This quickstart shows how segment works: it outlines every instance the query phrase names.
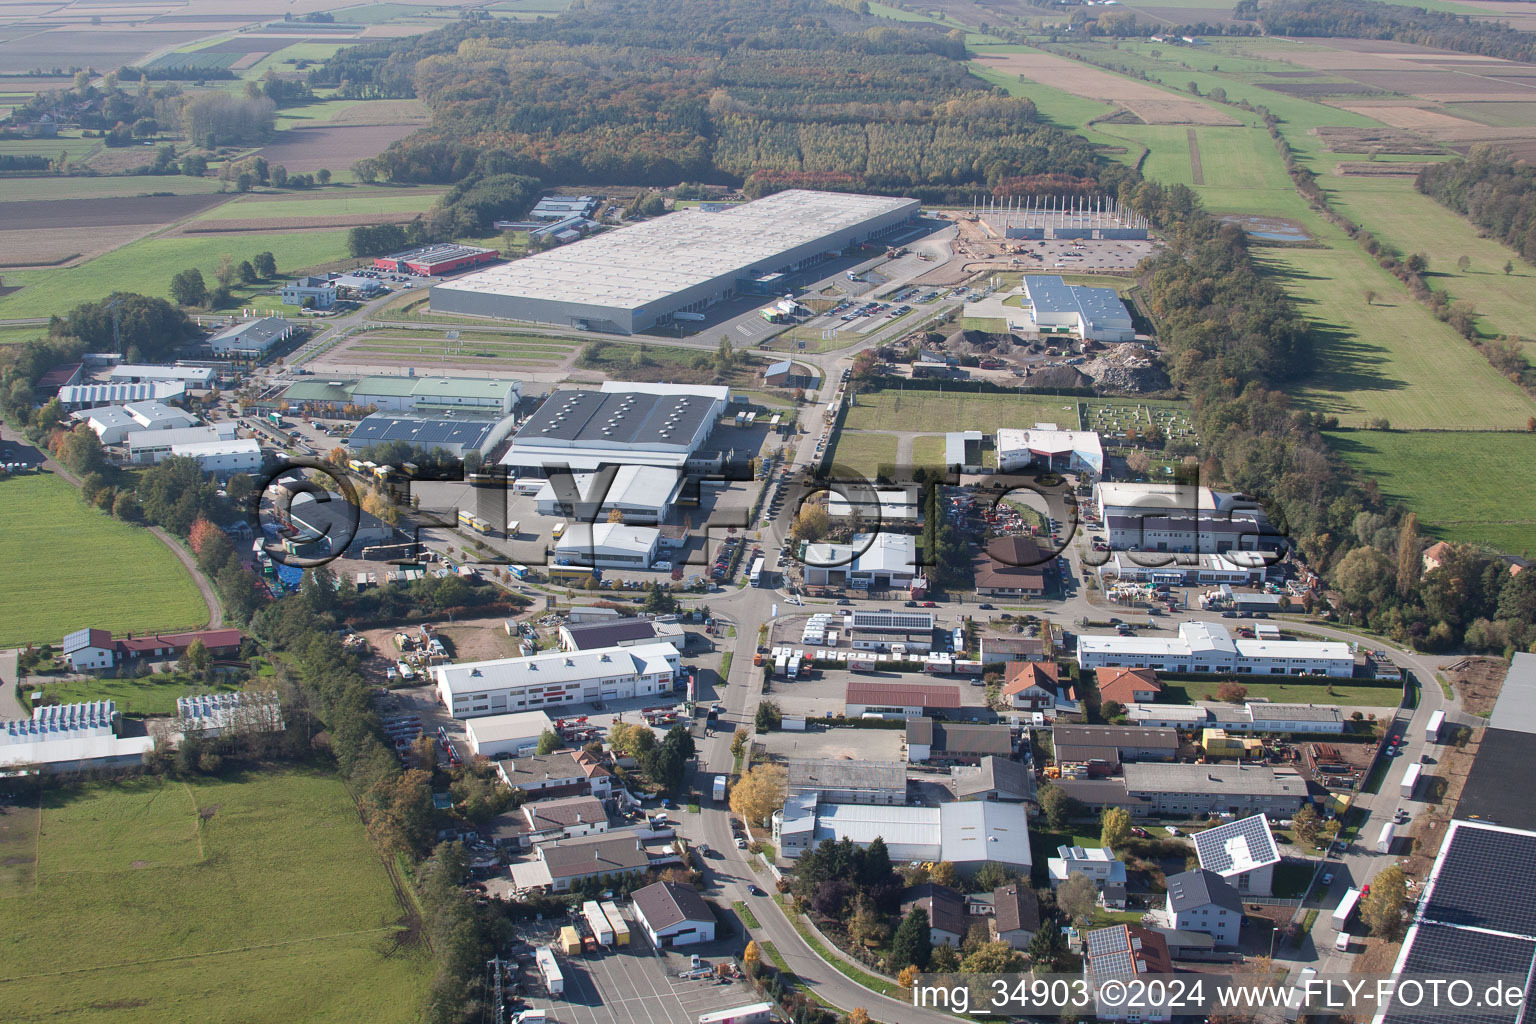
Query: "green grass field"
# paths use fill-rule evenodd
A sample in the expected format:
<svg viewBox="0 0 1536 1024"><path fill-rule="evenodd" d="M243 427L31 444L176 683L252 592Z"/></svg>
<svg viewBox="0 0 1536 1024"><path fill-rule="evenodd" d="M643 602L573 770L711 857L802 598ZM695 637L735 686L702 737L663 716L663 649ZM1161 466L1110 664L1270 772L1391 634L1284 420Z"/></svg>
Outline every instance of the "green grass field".
<svg viewBox="0 0 1536 1024"><path fill-rule="evenodd" d="M522 364L557 365L581 345L579 341L527 334L464 331L458 340L446 340L439 331L419 331L394 329L357 335L347 342L348 351L441 359L450 355L455 358L473 357Z"/></svg>
<svg viewBox="0 0 1536 1024"><path fill-rule="evenodd" d="M912 442L912 461L914 465L942 465L946 454L946 438L942 435L927 435L914 438Z"/></svg>
<svg viewBox="0 0 1536 1024"><path fill-rule="evenodd" d="M1440 539L1490 545L1513 554L1536 552L1536 436L1526 433L1404 432L1344 431L1328 433L1330 444L1365 479L1375 478L1384 495L1416 511L1427 532Z"/></svg>
<svg viewBox="0 0 1536 1024"><path fill-rule="evenodd" d="M64 133L55 138L17 139L0 140L0 155L12 156L39 155L53 159L63 152L71 163L81 162L103 147L103 140L82 138L76 133Z"/></svg>
<svg viewBox="0 0 1536 1024"><path fill-rule="evenodd" d="M353 214L386 214L423 212L431 207L441 193L437 190L413 189L385 189L361 187L338 191L330 189L308 194L277 193L288 198L273 198L268 194L246 196L204 212L196 217L197 221L248 220L304 217L326 217Z"/></svg>
<svg viewBox="0 0 1536 1024"><path fill-rule="evenodd" d="M347 257L345 230L258 232L142 239L74 267L6 272L5 283L24 287L0 300L0 318L45 316L64 313L82 302L101 300L113 291L130 291L168 299L170 279L180 270L196 267L211 288L220 258L228 253L238 262L266 250L274 254L281 276L291 276L298 270ZM235 305L250 298L254 290L236 290ZM277 306L277 297L257 302L264 308Z"/></svg>
<svg viewBox="0 0 1536 1024"><path fill-rule="evenodd" d="M1444 288L1454 299L1470 299L1479 314L1479 331L1485 335L1532 336L1531 311L1536 299L1536 270L1495 239L1482 237L1468 220L1416 191L1411 179L1356 176L1331 176L1323 180L1337 209L1357 222L1369 225L1373 232L1405 254L1420 252L1430 255L1430 271L1426 279L1431 288ZM1462 273L1457 264L1462 255L1471 261L1467 271ZM1512 274L1505 275L1502 269L1506 261L1513 264Z"/></svg>
<svg viewBox="0 0 1536 1024"><path fill-rule="evenodd" d="M0 326L0 345L16 344L40 338L47 336L48 329L47 324L41 325L6 325Z"/></svg>
<svg viewBox="0 0 1536 1024"><path fill-rule="evenodd" d="M1396 707L1403 691L1397 686L1368 686L1337 683L1332 685L1311 683L1281 684L1257 683L1240 680L1247 689L1249 699L1266 699L1273 702L1334 704L1344 706L1379 707ZM1165 677L1162 701L1184 704L1197 700L1217 701L1216 691L1220 683L1203 681L1181 681L1176 677Z"/></svg>
<svg viewBox="0 0 1536 1024"><path fill-rule="evenodd" d="M1021 396L913 390L909 391L884 391L856 396L856 404L847 414L845 425L850 430L900 430L940 423L950 430L979 430L991 432L1001 427L1029 426L1042 421L1075 424L1077 398L1050 396Z"/></svg>
<svg viewBox="0 0 1536 1024"><path fill-rule="evenodd" d="M150 779L45 792L29 864L12 873L0 900L0 919L10 951L0 975L7 1020L22 1022L229 1022L354 1021L403 1022L418 1019L431 959L414 948L397 946L402 911L341 783L330 774L290 771L190 783ZM7 843L7 850L24 851L25 843Z"/></svg>
<svg viewBox="0 0 1536 1024"><path fill-rule="evenodd" d="M891 435L878 433L843 430L838 433L827 461L828 464L873 479L881 466L895 466L898 446L897 439Z"/></svg>
<svg viewBox="0 0 1536 1024"><path fill-rule="evenodd" d="M72 486L54 474L33 474L0 481L0 564L7 567L8 584L0 587L0 647L46 642L57 644L66 633L89 625L118 633L198 627L207 623L207 608L190 576L171 551L145 529L125 524L87 506Z"/></svg>
<svg viewBox="0 0 1536 1024"><path fill-rule="evenodd" d="M213 177L195 178L176 175L150 177L134 176L109 176L95 177L71 176L14 177L4 179L5 194L8 202L127 197L136 197L152 193L168 193L183 195L218 193L223 184Z"/></svg>
<svg viewBox="0 0 1536 1024"><path fill-rule="evenodd" d="M238 690L238 686L220 683L210 684L174 673L156 673L137 679L91 678L45 685L39 688L48 696L57 698L61 703L74 703L99 700L114 700L120 712L137 715L175 715L177 698L198 694Z"/></svg>

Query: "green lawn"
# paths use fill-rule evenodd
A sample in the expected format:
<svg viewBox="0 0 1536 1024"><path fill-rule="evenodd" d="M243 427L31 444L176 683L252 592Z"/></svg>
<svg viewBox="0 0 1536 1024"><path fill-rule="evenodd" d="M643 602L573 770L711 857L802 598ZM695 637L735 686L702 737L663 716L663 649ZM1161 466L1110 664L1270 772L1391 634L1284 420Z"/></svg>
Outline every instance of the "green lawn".
<svg viewBox="0 0 1536 1024"><path fill-rule="evenodd" d="M94 177L72 176L10 177L3 179L7 202L126 197L136 197L152 193L170 193L180 195L218 193L224 184L212 177L196 178L174 175L160 176L110 176Z"/></svg>
<svg viewBox="0 0 1536 1024"><path fill-rule="evenodd" d="M897 454L897 439L892 435L868 432L850 431L845 429L839 432L833 443L827 461L829 465L873 479L880 466L894 466Z"/></svg>
<svg viewBox="0 0 1536 1024"><path fill-rule="evenodd" d="M1273 702L1333 704L1344 706L1379 707L1397 707L1402 695L1402 688L1394 685L1371 686L1342 683L1259 683L1239 680L1247 689L1248 699L1266 699ZM1186 704L1197 700L1216 701L1220 682L1183 680L1176 676L1167 676L1161 700L1168 703Z"/></svg>
<svg viewBox="0 0 1536 1024"><path fill-rule="evenodd" d="M1417 512L1427 531L1439 539L1491 545L1512 554L1536 551L1536 437L1528 433L1478 433L1344 431L1328 433L1330 444L1364 478L1375 478L1385 496Z"/></svg>
<svg viewBox="0 0 1536 1024"><path fill-rule="evenodd" d="M856 405L848 411L844 426L852 430L889 430L932 429L930 425L940 424L950 431L977 430L993 432L1000 427L1028 427L1037 422L1054 422L1076 428L1078 398L1057 396L989 394L916 390L888 390L855 396Z"/></svg>
<svg viewBox="0 0 1536 1024"><path fill-rule="evenodd" d="M35 474L0 480L0 564L7 567L8 584L0 587L0 647L46 642L57 644L66 633L89 625L118 633L198 627L207 623L207 608L189 574L173 554L147 530L120 522L86 505L73 487L57 475Z"/></svg>
<svg viewBox="0 0 1536 1024"><path fill-rule="evenodd" d="M347 342L349 351L409 356L413 358L441 358L447 354L508 361L513 363L554 365L567 358L581 343L573 340L531 334L470 331L464 331L456 341L442 338L443 329L423 330L390 329L356 336Z"/></svg>
<svg viewBox="0 0 1536 1024"><path fill-rule="evenodd" d="M199 694L237 690L239 686L222 683L209 684L175 673L157 673L134 679L94 678L50 684L40 687L47 696L58 698L63 704L100 700L113 700L121 713L140 715L175 715L177 698Z"/></svg>
<svg viewBox="0 0 1536 1024"><path fill-rule="evenodd" d="M0 300L0 319L62 314L82 302L101 300L115 290L169 298L170 279L180 270L197 267L210 287L215 283L215 273L222 255L229 254L238 262L263 251L273 252L281 275L288 276L299 270L347 257L346 230L255 232L142 239L74 267L12 271L5 273L5 284L22 288ZM257 302L265 308L277 306L277 297L271 295ZM236 291L236 304L253 293Z"/></svg>
<svg viewBox="0 0 1536 1024"><path fill-rule="evenodd" d="M273 198L271 194L250 195L221 205L199 215L196 219L202 221L273 219L280 218L341 216L351 214L366 214L375 215L423 212L430 208L441 194L438 190L358 188L339 192L329 189L303 194L275 193L285 198Z"/></svg>
<svg viewBox="0 0 1536 1024"><path fill-rule="evenodd" d="M745 926L752 929L757 929L761 927L759 922L749 906L744 901L734 901L732 905Z"/></svg>
<svg viewBox="0 0 1536 1024"><path fill-rule="evenodd" d="M912 444L912 461L914 465L940 465L944 462L946 451L946 443L944 435L927 435L914 438Z"/></svg>
<svg viewBox="0 0 1536 1024"><path fill-rule="evenodd" d="M31 877L11 884L0 899L0 918L9 950L0 984L8 1021L177 1022L408 1021L417 1019L431 968L429 956L412 947L397 947L401 909L341 783L331 774L293 771L187 783L147 779L44 793Z"/></svg>
<svg viewBox="0 0 1536 1024"><path fill-rule="evenodd" d="M16 344L46 337L49 329L45 323L41 325L0 325L0 345Z"/></svg>
<svg viewBox="0 0 1536 1024"><path fill-rule="evenodd" d="M1373 232L1405 254L1423 252L1430 256L1429 286L1446 290L1453 298L1470 300L1480 315L1479 331L1486 335L1532 336L1531 311L1536 299L1536 270L1495 239L1480 236L1470 221L1416 191L1411 179L1356 176L1332 176L1323 180L1337 209L1355 221L1369 225ZM1456 264L1463 255L1471 262L1465 273ZM1506 262L1513 263L1513 273L1505 275L1502 269ZM1536 351L1528 351L1528 357L1536 358Z"/></svg>

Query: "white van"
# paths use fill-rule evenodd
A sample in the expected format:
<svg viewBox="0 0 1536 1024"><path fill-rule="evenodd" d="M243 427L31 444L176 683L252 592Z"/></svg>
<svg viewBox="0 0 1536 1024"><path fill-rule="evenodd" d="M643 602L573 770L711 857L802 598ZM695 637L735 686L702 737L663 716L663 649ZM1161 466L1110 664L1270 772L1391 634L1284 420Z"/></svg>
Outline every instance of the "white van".
<svg viewBox="0 0 1536 1024"><path fill-rule="evenodd" d="M1342 952L1347 952L1349 948L1351 936L1346 932L1340 932L1335 943L1335 950Z"/></svg>

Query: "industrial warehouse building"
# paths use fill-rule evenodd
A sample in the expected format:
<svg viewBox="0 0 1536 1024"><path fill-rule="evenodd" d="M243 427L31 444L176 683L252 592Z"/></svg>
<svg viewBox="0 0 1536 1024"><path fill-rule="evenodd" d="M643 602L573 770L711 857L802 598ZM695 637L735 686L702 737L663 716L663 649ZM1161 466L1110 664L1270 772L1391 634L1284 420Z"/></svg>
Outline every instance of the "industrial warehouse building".
<svg viewBox="0 0 1536 1024"><path fill-rule="evenodd" d="M794 860L826 840L848 839L855 845L866 848L878 837L883 838L893 863L950 861L962 874L971 874L987 863L998 863L1028 875L1031 863L1026 810L1022 804L986 801L950 802L935 807L832 803L824 802L811 790L788 797L782 810L773 813L772 833L783 860Z"/></svg>
<svg viewBox="0 0 1536 1024"><path fill-rule="evenodd" d="M430 671L440 699L455 718L470 718L596 700L614 700L669 693L681 662L677 649L670 643L657 643L630 647L617 647L579 652L549 652L528 657L500 659L433 667Z"/></svg>
<svg viewBox="0 0 1536 1024"><path fill-rule="evenodd" d="M466 723L466 736L471 750L475 755L495 759L504 757L525 755L534 751L542 734L553 729L553 724L548 714L541 710L474 718Z"/></svg>
<svg viewBox="0 0 1536 1024"><path fill-rule="evenodd" d="M1036 329L1044 333L1071 332L1086 340L1105 342L1124 342L1136 340L1130 315L1114 289L1067 285L1059 275L1024 275L1023 282L1026 300Z"/></svg>
<svg viewBox="0 0 1536 1024"><path fill-rule="evenodd" d="M211 336L206 342L215 355L251 358L259 358L280 342L292 336L296 328L276 315L260 319L235 324Z"/></svg>
<svg viewBox="0 0 1536 1024"><path fill-rule="evenodd" d="M396 413L376 412L360 421L344 443L349 452L357 453L375 445L398 440L427 449L437 449L461 459L470 452L488 453L512 431L513 417L496 417L474 412L412 412Z"/></svg>
<svg viewBox="0 0 1536 1024"><path fill-rule="evenodd" d="M253 438L203 441L173 445L170 452L171 456L190 458L196 461L201 472L222 478L238 473L254 473L262 465L262 456L259 442Z"/></svg>
<svg viewBox="0 0 1536 1024"><path fill-rule="evenodd" d="M876 239L916 219L921 204L915 199L791 190L717 212L685 210L581 241L432 287L432 310L627 334L639 333L682 312L695 312L744 292L761 292L772 286L773 275L793 273L840 253L844 248Z"/></svg>
<svg viewBox="0 0 1536 1024"><path fill-rule="evenodd" d="M560 492L569 486L575 490L573 495L558 494L554 481L546 482L534 497L538 516L552 519L569 518L587 522L604 521L617 509L626 524L654 524L663 520L668 510L677 500L685 478L678 470L659 466L625 465L618 468L602 494L597 493L603 481L597 473L574 473L568 484L561 482Z"/></svg>
<svg viewBox="0 0 1536 1024"><path fill-rule="evenodd" d="M1011 472L1030 465L1042 466L1059 472L1103 474L1104 459L1098 432L1058 429L1055 424L1038 423L1031 429L999 429L996 434L996 450L999 471Z"/></svg>
<svg viewBox="0 0 1536 1024"><path fill-rule="evenodd" d="M661 533L657 528L603 522L598 524L574 523L568 527L554 546L553 557L555 565L592 566L602 568L647 568L655 561Z"/></svg>
<svg viewBox="0 0 1536 1024"><path fill-rule="evenodd" d="M351 400L354 405L386 411L438 410L469 411L501 416L511 414L521 395L523 382L515 379L432 376L398 376L376 375L363 378L351 387Z"/></svg>
<svg viewBox="0 0 1536 1024"><path fill-rule="evenodd" d="M553 393L519 429L501 462L519 476L547 477L549 467L564 466L575 472L590 472L606 464L703 469L718 468L718 460L701 462L693 456L704 444L730 398L730 388L722 386L655 384L607 381L599 390L564 390Z"/></svg>
<svg viewBox="0 0 1536 1024"><path fill-rule="evenodd" d="M496 261L500 255L497 250L447 243L434 243L374 259L374 268L399 273L410 273L422 276L444 275Z"/></svg>
<svg viewBox="0 0 1536 1024"><path fill-rule="evenodd" d="M1211 553L1279 551L1284 541L1268 521L1262 507L1240 495L1213 491L1209 487L1164 483L1099 482L1094 489L1107 532L1107 544L1112 551Z"/></svg>
<svg viewBox="0 0 1536 1024"><path fill-rule="evenodd" d="M1347 678L1354 675L1355 661L1348 643L1327 641L1281 641L1234 638L1224 626L1210 622L1182 622L1176 638L1147 636L1085 635L1078 638L1077 661L1083 671L1109 667L1144 668L1167 672L1213 674L1228 673L1268 675L1316 675Z"/></svg>

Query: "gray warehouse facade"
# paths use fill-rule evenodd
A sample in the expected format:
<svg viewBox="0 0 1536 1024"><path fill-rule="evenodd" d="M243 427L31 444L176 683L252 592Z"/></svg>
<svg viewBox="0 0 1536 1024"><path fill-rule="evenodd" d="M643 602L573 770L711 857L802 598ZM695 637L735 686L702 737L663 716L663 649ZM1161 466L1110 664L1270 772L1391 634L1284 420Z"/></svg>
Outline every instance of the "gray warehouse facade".
<svg viewBox="0 0 1536 1024"><path fill-rule="evenodd" d="M916 220L921 206L916 199L798 190L791 190L717 212L684 210L436 285L431 289L431 308L437 311L628 334L641 332L680 313L692 313L755 288L753 283L769 275L792 273L839 254L844 248L876 239Z"/></svg>

